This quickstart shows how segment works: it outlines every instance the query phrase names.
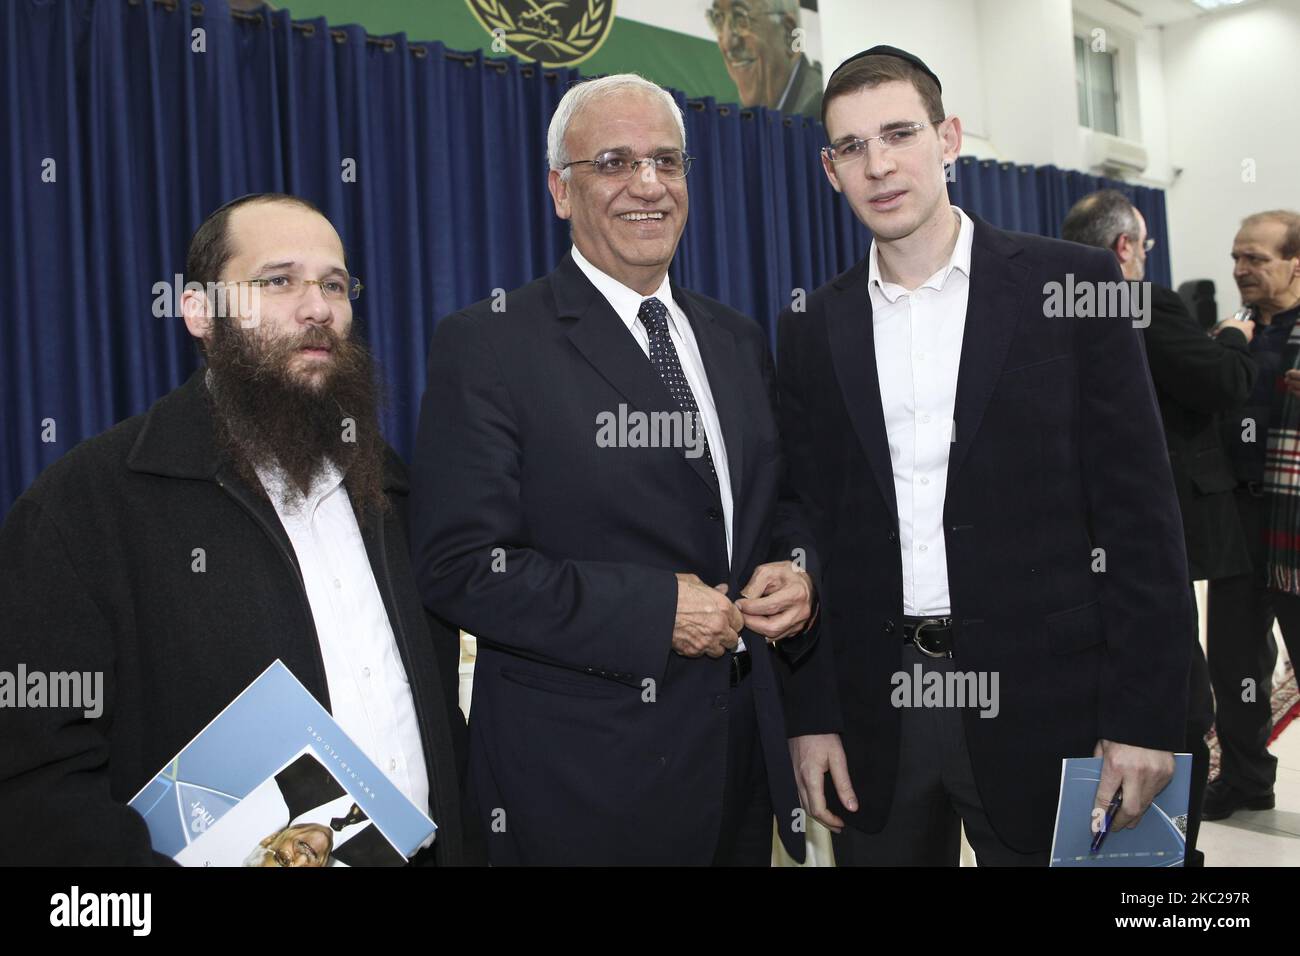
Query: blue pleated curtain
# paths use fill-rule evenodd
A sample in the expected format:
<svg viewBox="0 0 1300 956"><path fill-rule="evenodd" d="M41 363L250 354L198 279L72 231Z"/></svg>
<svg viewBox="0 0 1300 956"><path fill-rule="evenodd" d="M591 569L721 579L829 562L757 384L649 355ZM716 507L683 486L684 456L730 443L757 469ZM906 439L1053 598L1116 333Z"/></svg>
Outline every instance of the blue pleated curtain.
<svg viewBox="0 0 1300 956"><path fill-rule="evenodd" d="M288 11L232 15L222 0L194 4L151 0L7 0L0 4L0 93L9 127L1 153L0 283L11 305L0 323L0 506L5 510L45 466L78 442L143 409L186 378L198 360L180 317L155 317L157 283L174 287L192 230L218 205L244 193L273 190L300 194L317 203L340 231L352 269L367 285L356 311L358 330L374 351L390 397L382 427L403 456L411 450L431 331L439 316L549 271L568 248L567 226L555 218L545 182L545 132L552 111L578 74L497 62L396 36L374 39L358 27L292 20ZM690 179L691 212L673 278L752 315L770 331L795 289L811 290L864 255L871 239L824 180L816 151L825 142L819 124L762 110L746 111L678 96L686 110L689 151L698 158ZM951 190L956 203L1004 227L1055 235L1071 202L1106 181L1074 172L961 159ZM1152 279L1169 282L1163 192L1122 187L1135 198L1158 242L1150 261Z"/></svg>

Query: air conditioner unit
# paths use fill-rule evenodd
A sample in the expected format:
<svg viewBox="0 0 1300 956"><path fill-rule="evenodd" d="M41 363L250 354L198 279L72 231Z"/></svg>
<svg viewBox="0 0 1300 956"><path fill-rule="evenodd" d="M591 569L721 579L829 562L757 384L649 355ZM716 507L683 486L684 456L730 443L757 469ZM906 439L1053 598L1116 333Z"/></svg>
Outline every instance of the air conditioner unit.
<svg viewBox="0 0 1300 956"><path fill-rule="evenodd" d="M1148 167L1148 152L1142 144L1105 133L1089 130L1087 140L1087 156L1090 167L1099 168L1108 173L1140 173Z"/></svg>

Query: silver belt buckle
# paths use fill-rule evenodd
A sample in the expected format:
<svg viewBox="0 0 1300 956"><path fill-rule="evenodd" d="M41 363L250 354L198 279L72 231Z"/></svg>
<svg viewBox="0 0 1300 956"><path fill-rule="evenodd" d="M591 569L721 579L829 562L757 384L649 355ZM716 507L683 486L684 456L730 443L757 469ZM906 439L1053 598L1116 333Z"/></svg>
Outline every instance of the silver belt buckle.
<svg viewBox="0 0 1300 956"><path fill-rule="evenodd" d="M951 651L933 651L924 646L922 642L924 629L930 627L941 628L945 626L941 620L927 621L917 625L913 633L913 644L925 655L932 658L951 658ZM951 621L946 626L951 628Z"/></svg>

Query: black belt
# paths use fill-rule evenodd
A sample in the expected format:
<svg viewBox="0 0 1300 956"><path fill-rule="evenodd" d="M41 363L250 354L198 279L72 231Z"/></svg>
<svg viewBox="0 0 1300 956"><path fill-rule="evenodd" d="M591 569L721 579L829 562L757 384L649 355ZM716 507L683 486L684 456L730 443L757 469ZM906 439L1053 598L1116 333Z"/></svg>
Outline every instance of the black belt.
<svg viewBox="0 0 1300 956"><path fill-rule="evenodd" d="M730 686L735 687L750 673L752 666L752 660L749 650L735 652L731 659Z"/></svg>
<svg viewBox="0 0 1300 956"><path fill-rule="evenodd" d="M924 654L933 658L952 658L952 617L914 617L904 616L902 629L904 644L913 644Z"/></svg>

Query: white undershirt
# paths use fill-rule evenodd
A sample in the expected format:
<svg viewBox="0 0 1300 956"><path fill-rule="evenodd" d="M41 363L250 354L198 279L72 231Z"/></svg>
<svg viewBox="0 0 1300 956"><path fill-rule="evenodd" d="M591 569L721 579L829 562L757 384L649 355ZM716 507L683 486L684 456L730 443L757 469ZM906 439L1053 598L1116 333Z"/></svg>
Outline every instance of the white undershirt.
<svg viewBox="0 0 1300 956"><path fill-rule="evenodd" d="M429 783L413 696L390 623L342 477L336 467L328 463L305 499L292 504L285 501L285 480L277 467L256 469L295 550L317 632L334 720L362 751L417 808L428 814Z"/></svg>
<svg viewBox="0 0 1300 956"><path fill-rule="evenodd" d="M950 446L954 436L954 406L968 301L973 224L963 211L953 206L961 227L950 261L914 290L881 279L875 240L870 247L868 284L872 311L877 370L897 500L905 615L947 615L951 611L943 520Z"/></svg>

